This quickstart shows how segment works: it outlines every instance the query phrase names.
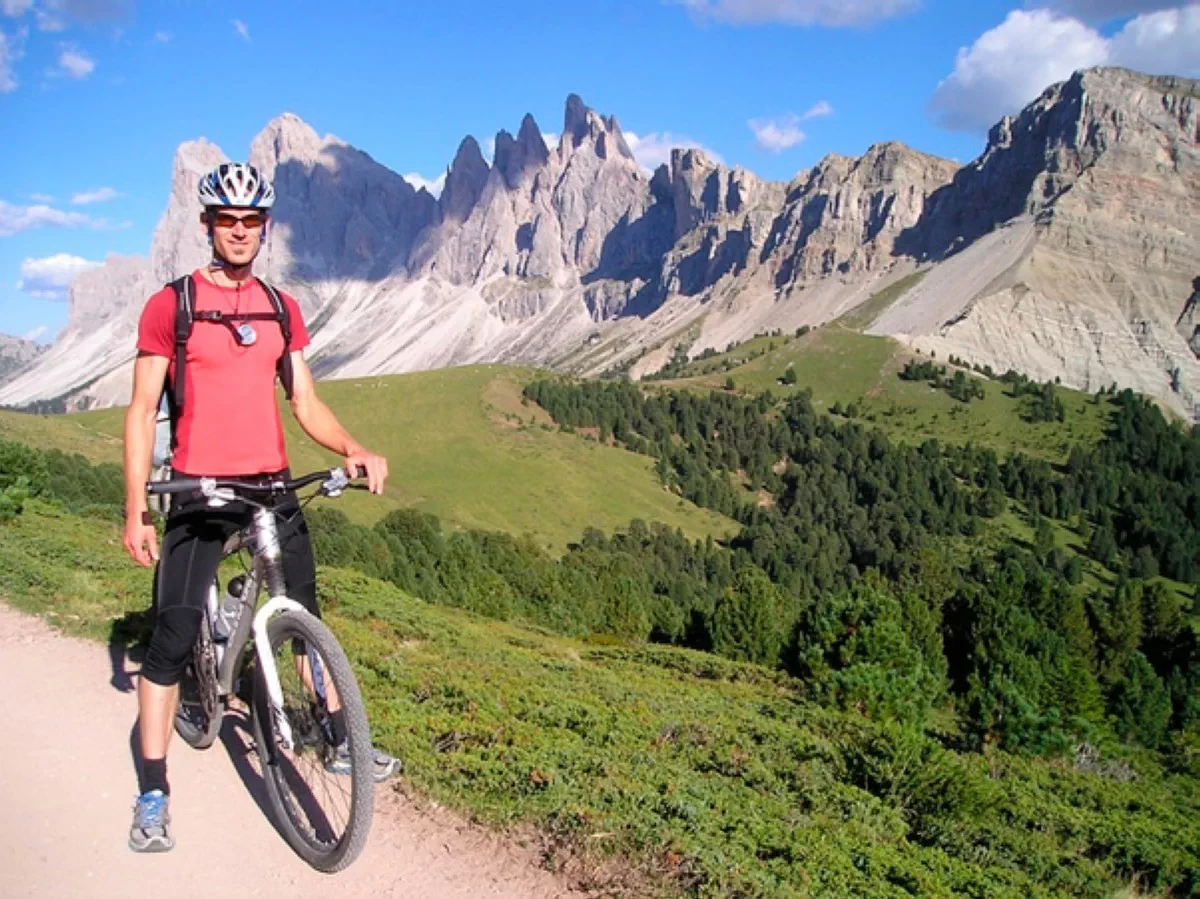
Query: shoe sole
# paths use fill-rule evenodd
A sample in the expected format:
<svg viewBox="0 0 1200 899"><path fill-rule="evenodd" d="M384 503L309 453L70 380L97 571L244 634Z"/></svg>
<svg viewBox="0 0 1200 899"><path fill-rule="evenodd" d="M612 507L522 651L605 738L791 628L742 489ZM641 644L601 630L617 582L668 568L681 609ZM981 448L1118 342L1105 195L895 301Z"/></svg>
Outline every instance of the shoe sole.
<svg viewBox="0 0 1200 899"><path fill-rule="evenodd" d="M159 853L169 851L174 847L174 840L160 837L152 837L144 843L140 844L135 843L131 838L128 842L128 845L131 850L138 853Z"/></svg>
<svg viewBox="0 0 1200 899"><path fill-rule="evenodd" d="M378 783L388 780L396 776L400 773L402 766L399 759L393 759L389 764L382 772L377 770L373 776L375 782Z"/></svg>
<svg viewBox="0 0 1200 899"><path fill-rule="evenodd" d="M399 760L395 760L385 768L381 770L377 768L373 775L373 780L377 783L388 780L400 773L401 767ZM351 773L350 769L335 769L327 767L324 769L326 773L338 776L347 776Z"/></svg>

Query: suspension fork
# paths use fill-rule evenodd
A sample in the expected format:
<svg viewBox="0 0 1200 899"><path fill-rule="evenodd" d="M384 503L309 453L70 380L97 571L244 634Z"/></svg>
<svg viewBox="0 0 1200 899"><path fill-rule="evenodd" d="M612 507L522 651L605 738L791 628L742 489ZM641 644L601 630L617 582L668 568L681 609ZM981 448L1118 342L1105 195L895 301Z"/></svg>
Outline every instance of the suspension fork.
<svg viewBox="0 0 1200 899"><path fill-rule="evenodd" d="M264 508L255 508L254 515L256 542L256 573L261 573L270 599L254 614L253 629L258 665L267 694L268 727L275 733L267 735L269 759L274 762L275 737L286 749L293 749L295 744L290 725L283 710L283 697L277 668L267 632L268 623L274 615L287 611L307 611L301 604L287 597L282 564L282 555L274 512ZM256 696L254 701L262 701Z"/></svg>

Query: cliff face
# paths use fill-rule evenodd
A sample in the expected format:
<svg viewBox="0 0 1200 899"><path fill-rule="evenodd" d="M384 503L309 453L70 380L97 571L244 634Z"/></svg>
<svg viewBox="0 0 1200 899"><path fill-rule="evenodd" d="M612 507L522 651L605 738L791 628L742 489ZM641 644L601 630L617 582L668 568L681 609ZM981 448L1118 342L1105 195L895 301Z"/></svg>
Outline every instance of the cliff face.
<svg viewBox="0 0 1200 899"><path fill-rule="evenodd" d="M718 164L697 150L679 150L649 178L640 170L614 117L598 115L573 94L567 101L558 145L549 148L532 116L497 136L490 165L473 137L463 139L438 200L335 137L322 137L293 115L280 116L253 141L250 159L274 179L279 199L259 270L298 298L313 327L313 368L326 377L374 374L483 361L519 361L593 373L642 355L633 373L661 365L676 335L692 326L694 353L765 330L828 322L916 267L928 267L927 277L874 320L872 332L1090 390L1115 382L1155 395L1191 417L1200 393L1197 279L1200 274L1200 176L1196 82L1098 68L1051 87L1018 116L998 122L981 157L963 168L892 142L874 145L860 158L830 156L784 185ZM124 401L137 313L150 291L208 258L193 189L199 176L225 157L216 146L198 140L179 147L169 200L146 260L115 259L77 279L71 290L71 321L54 347L0 388L0 404L76 393L80 405Z"/></svg>
<svg viewBox="0 0 1200 899"><path fill-rule="evenodd" d="M1011 367L1038 378L1061 377L1066 384L1093 391L1114 382L1157 396L1192 419L1200 398L1200 376L1195 349L1195 280L1200 271L1200 126L1197 82L1108 69L1082 72L1048 91L1015 119L1006 119L993 130L987 151L930 200L930 214L916 230L921 256L960 277L930 277L875 322L873 332L905 336L921 347L942 348L1001 370ZM963 279L987 269L994 278L963 291Z"/></svg>

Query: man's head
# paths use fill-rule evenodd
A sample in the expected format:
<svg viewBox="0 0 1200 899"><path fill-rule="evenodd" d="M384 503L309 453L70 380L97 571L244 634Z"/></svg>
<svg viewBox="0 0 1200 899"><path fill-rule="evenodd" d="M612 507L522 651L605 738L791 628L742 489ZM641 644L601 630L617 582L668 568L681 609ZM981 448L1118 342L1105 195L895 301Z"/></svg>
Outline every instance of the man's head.
<svg viewBox="0 0 1200 899"><path fill-rule="evenodd" d="M203 210L200 221L206 228L213 250L214 260L224 265L236 267L247 266L252 262L260 249L270 209L274 201L274 191L269 181L252 166L241 163L224 163L199 180L198 194Z"/></svg>

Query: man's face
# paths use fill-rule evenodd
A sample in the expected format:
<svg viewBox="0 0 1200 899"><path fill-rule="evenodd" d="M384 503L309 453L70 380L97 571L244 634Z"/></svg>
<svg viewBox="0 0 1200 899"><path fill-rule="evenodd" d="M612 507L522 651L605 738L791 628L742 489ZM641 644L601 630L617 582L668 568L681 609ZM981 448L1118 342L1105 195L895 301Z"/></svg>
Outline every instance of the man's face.
<svg viewBox="0 0 1200 899"><path fill-rule="evenodd" d="M267 218L266 213L262 210L243 208L221 208L207 210L202 219L211 230L214 248L220 256L234 266L248 265L253 261L260 248Z"/></svg>

